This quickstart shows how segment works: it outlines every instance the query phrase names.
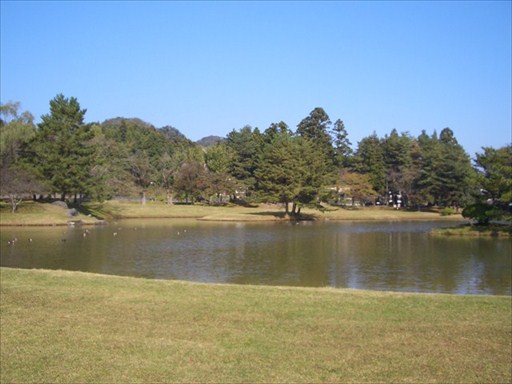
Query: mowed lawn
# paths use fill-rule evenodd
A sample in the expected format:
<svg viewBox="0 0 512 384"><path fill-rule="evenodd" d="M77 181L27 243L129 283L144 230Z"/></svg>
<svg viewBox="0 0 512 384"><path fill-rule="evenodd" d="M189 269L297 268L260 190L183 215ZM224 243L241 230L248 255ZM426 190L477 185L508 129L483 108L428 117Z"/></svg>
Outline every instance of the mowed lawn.
<svg viewBox="0 0 512 384"><path fill-rule="evenodd" d="M16 212L12 214L10 206L0 202L0 225L67 225L69 221L80 221L84 224L98 224L97 218L109 221L126 218L189 218L213 221L273 221L286 220L284 205L267 205L263 204L247 207L235 205L222 206L190 205L167 205L161 202L149 202L145 205L135 202L108 201L103 203L85 203L79 208L82 213L73 218L67 214L67 210L48 203L39 203L28 201L21 204ZM398 210L388 207L365 207L356 209L326 206L322 210L307 208L302 209L302 219L323 220L432 220L462 220L461 215L441 216L439 212L431 211L420 212L416 211Z"/></svg>
<svg viewBox="0 0 512 384"><path fill-rule="evenodd" d="M322 382L507 383L511 382L512 334L510 297L460 296L455 295L390 293L351 290L203 284L98 275L75 272L28 270L1 268L1 361L0 379L1 383L148 383L199 382L203 383L278 382L311 383Z"/></svg>

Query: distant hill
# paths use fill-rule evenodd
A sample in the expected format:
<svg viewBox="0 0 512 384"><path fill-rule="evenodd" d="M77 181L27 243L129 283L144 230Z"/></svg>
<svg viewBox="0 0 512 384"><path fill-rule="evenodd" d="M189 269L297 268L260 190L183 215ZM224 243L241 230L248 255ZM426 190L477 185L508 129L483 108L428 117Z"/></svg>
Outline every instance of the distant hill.
<svg viewBox="0 0 512 384"><path fill-rule="evenodd" d="M213 135L202 138L195 143L203 147L209 147L214 145L218 142L224 141L225 139L219 136L213 136Z"/></svg>
<svg viewBox="0 0 512 384"><path fill-rule="evenodd" d="M111 139L117 142L127 144L129 149L133 152L148 150L153 154L161 154L170 149L169 145L174 148L186 148L191 147L195 144L190 140L177 129L169 125L158 129L151 124L144 121L138 118L132 118L116 117L104 121L101 125L104 134L107 139Z"/></svg>
<svg viewBox="0 0 512 384"><path fill-rule="evenodd" d="M139 118L133 118L118 117L114 118L107 119L100 125L105 126L114 126L129 125L142 127L150 129L155 129L155 127L151 124L142 120Z"/></svg>
<svg viewBox="0 0 512 384"><path fill-rule="evenodd" d="M179 130L174 127L168 125L161 128L160 127L160 132L162 132L168 139L172 140L179 139L184 140L188 140L185 135L180 132Z"/></svg>

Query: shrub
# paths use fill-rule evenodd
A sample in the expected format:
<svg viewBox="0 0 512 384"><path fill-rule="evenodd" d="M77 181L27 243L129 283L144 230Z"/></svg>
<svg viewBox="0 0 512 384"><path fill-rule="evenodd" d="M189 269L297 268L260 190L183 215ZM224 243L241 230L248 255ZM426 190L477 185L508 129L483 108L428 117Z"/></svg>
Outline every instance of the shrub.
<svg viewBox="0 0 512 384"><path fill-rule="evenodd" d="M502 212L498 208L488 204L484 203L476 203L466 207L462 212L462 217L476 220L478 225L485 225L489 224L490 220L498 219L502 216Z"/></svg>
<svg viewBox="0 0 512 384"><path fill-rule="evenodd" d="M440 212L441 216L450 216L456 213L455 209L447 207L445 208L443 208Z"/></svg>

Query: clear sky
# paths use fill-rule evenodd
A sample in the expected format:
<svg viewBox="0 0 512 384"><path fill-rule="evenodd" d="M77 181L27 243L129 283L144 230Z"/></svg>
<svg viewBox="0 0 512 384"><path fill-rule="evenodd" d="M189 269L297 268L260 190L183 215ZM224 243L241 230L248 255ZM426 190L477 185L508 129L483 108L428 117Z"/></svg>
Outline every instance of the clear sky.
<svg viewBox="0 0 512 384"><path fill-rule="evenodd" d="M86 122L99 122L112 117L137 117L158 127L172 125L194 141L208 135L222 136L247 124L264 130L273 122L285 121L292 129L316 107L323 107L333 121L342 118L355 150L358 141L374 132L382 137L393 129L416 136L424 129L429 134L449 126L471 157L483 146L500 147L511 142L512 121L511 1L407 1L387 2L313 1L251 2L99 1L5 1L1 0L1 102L18 101L40 121L40 116L49 112L49 101L59 93L77 98L83 108L87 109Z"/></svg>

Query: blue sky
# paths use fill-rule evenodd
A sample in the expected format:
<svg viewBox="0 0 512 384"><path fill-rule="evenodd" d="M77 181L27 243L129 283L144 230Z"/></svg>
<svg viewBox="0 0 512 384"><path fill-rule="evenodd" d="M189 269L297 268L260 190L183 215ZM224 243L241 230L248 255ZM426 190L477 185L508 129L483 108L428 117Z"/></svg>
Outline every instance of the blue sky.
<svg viewBox="0 0 512 384"><path fill-rule="evenodd" d="M49 101L59 93L77 98L83 108L87 108L86 121L101 121L113 117L138 117L158 127L172 125L194 141L208 135L224 135L247 124L264 130L273 122L285 121L292 129L316 107L323 107L333 121L342 118L355 150L358 141L374 132L382 137L393 129L416 136L425 129L429 134L449 126L471 157L483 146L500 147L511 142L512 121L511 1L397 2L302 1L264 2L85 1L81 2L1 1L1 102L18 101L40 121L40 116L49 112Z"/></svg>

